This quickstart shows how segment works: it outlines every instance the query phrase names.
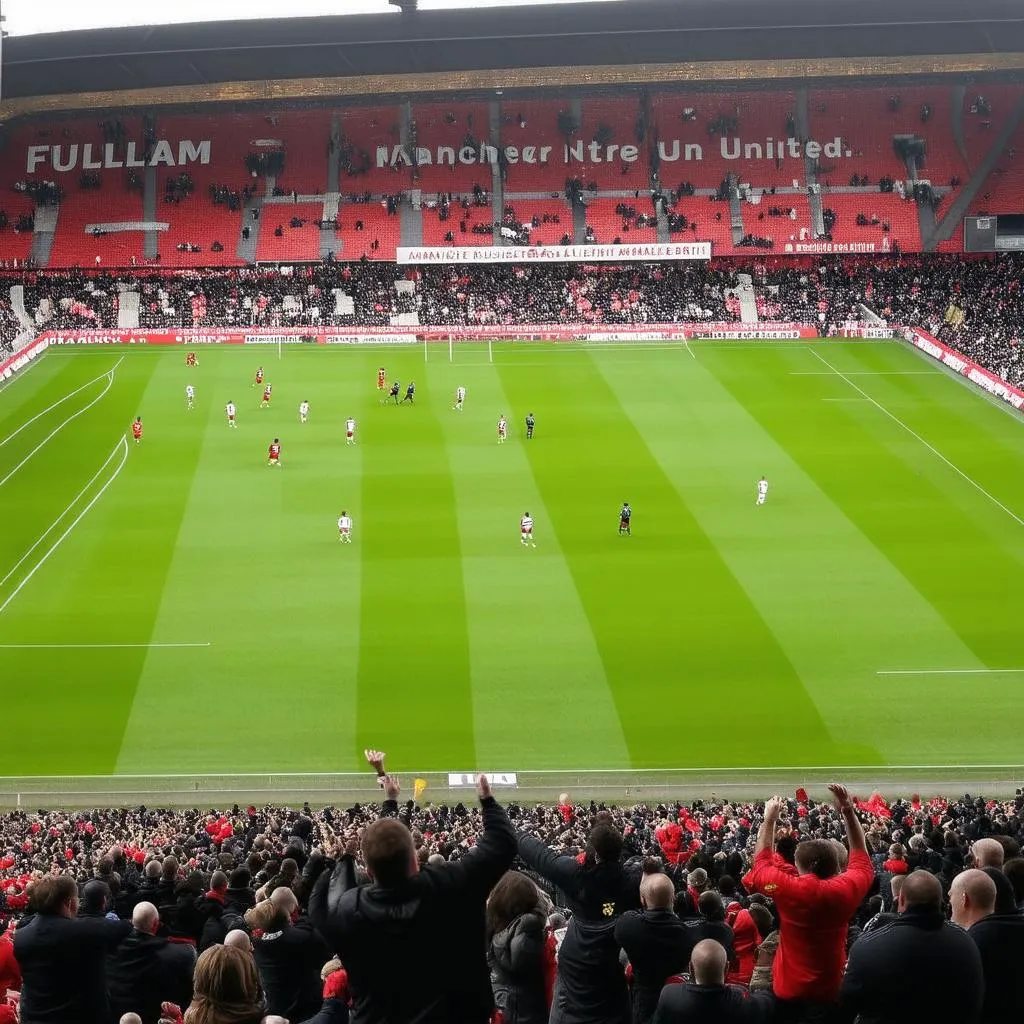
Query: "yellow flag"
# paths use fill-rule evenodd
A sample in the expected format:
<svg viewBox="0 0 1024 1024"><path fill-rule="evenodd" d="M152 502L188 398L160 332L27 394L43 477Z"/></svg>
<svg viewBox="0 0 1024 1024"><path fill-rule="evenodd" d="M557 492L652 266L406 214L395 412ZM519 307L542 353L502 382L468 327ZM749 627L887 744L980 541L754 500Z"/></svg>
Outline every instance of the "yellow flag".
<svg viewBox="0 0 1024 1024"><path fill-rule="evenodd" d="M422 778L416 778L414 781L414 800L418 803L427 785L427 780Z"/></svg>

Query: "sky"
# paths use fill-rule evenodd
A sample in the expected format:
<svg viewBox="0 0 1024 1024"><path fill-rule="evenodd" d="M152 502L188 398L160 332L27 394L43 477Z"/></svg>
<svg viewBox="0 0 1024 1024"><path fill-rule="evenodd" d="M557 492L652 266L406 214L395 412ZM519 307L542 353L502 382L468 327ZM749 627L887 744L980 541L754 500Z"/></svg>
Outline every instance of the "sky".
<svg viewBox="0 0 1024 1024"><path fill-rule="evenodd" d="M12 36L68 30L175 22L182 23L205 21L349 14L390 13L400 17L400 12L385 0L286 0L213 0L173 0L163 3L140 4L137 0L51 0L47 3L36 0L0 0L0 10L6 18L5 30ZM455 9L532 5L540 2L579 3L591 0L420 0L420 10ZM621 0L601 0L601 2L621 2Z"/></svg>

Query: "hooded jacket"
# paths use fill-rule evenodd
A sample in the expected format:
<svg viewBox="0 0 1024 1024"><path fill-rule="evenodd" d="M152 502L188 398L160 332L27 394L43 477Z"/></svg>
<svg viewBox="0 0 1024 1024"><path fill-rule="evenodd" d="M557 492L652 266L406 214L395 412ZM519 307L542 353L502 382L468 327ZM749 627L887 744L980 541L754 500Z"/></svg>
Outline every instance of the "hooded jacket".
<svg viewBox="0 0 1024 1024"><path fill-rule="evenodd" d="M549 1015L545 974L547 947L544 917L538 912L530 912L521 916L491 938L488 950L488 960L496 1008L503 1013L503 1024L547 1024Z"/></svg>
<svg viewBox="0 0 1024 1024"><path fill-rule="evenodd" d="M191 1001L193 992L192 976L196 960L195 950L191 945L171 942L166 938L134 930L108 958L106 970L111 1021L116 1024L124 1013L134 1012L139 1014L144 1024L155 1024L161 1018L161 1003L165 1000L186 1008Z"/></svg>

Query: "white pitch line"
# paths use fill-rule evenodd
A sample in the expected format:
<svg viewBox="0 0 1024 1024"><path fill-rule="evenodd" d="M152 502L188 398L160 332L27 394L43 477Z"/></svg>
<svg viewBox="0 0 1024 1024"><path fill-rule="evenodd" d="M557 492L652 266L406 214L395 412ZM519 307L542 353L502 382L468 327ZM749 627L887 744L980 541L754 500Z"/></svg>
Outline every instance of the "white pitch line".
<svg viewBox="0 0 1024 1024"><path fill-rule="evenodd" d="M84 649L138 649L161 648L208 648L213 645L209 642L153 642L149 643L130 643L52 644L48 643L30 644L0 644L0 649L7 650Z"/></svg>
<svg viewBox="0 0 1024 1024"><path fill-rule="evenodd" d="M128 457L129 448L127 439L122 437L116 445L104 465L105 466L117 452L119 448L123 448L122 458L113 474L60 536L25 576L13 591L0 606L0 615L5 610L23 588L56 550L116 479L126 462Z"/></svg>
<svg viewBox="0 0 1024 1024"><path fill-rule="evenodd" d="M983 668L971 668L967 669L932 669L910 670L881 670L875 673L880 676L936 675L963 675L986 674L1019 674L1024 673L1024 668L1001 669Z"/></svg>
<svg viewBox="0 0 1024 1024"><path fill-rule="evenodd" d="M107 371L70 392L27 421L12 433L0 441L0 448L3 447L34 422L73 397L94 384L113 373L124 357L123 355L112 370Z"/></svg>
<svg viewBox="0 0 1024 1024"><path fill-rule="evenodd" d="M811 354L847 383L885 415L917 440L963 479L1020 525L1024 527L1024 520L994 496L940 452L935 447L879 402L870 396L845 374L835 368L813 348L808 348Z"/></svg>
<svg viewBox="0 0 1024 1024"><path fill-rule="evenodd" d="M696 357L694 353L690 347L688 339L684 337L683 342L685 347L691 358L696 359Z"/></svg>
<svg viewBox="0 0 1024 1024"><path fill-rule="evenodd" d="M90 480L72 500L65 509L41 535L0 581L1 588L24 562L59 524L100 476L117 453L117 446L115 448Z"/></svg>
<svg viewBox="0 0 1024 1024"><path fill-rule="evenodd" d="M107 378L107 384L98 396L85 406L71 415L55 428L38 444L5 476L0 481L0 488L5 484L39 451L55 436L69 424L82 415L101 400L108 392L113 385L117 368L123 360L123 355L111 370L101 376Z"/></svg>
<svg viewBox="0 0 1024 1024"><path fill-rule="evenodd" d="M865 402L865 398L822 398L821 400L825 402L837 402L841 403L858 402Z"/></svg>
<svg viewBox="0 0 1024 1024"><path fill-rule="evenodd" d="M851 371L847 372L847 376L869 376L908 375L940 375L940 371L934 370L925 370L923 371ZM829 376L830 374L824 371L790 371L788 375L803 376ZM838 373L840 371L836 370L832 372ZM810 351L815 352L811 348Z"/></svg>

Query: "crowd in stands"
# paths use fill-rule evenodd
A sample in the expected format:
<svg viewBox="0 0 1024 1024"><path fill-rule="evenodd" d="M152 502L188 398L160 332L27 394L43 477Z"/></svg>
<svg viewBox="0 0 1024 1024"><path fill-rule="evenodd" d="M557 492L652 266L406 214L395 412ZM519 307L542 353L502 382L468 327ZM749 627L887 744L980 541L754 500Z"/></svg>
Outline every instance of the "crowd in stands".
<svg viewBox="0 0 1024 1024"><path fill-rule="evenodd" d="M388 326L404 314L414 324L460 327L503 324L725 322L740 319L735 293L742 274L752 275L761 320L817 324L823 333L875 316L892 325L924 327L1013 384L1024 384L1020 342L1024 337L1024 258L1015 254L967 259L954 255L905 255L883 259L853 257L783 258L767 255L752 260L591 266L583 264L432 266L414 269L381 263L338 264L331 261L282 269L256 268L168 273L145 270L131 278L74 271L30 272L0 279L0 287L23 281L26 307L39 326L54 329L111 328L117 325L118 288L130 287L141 292L140 324L143 328L288 325ZM337 312L336 292L352 297L353 312ZM395 284L412 281L412 291Z"/></svg>
<svg viewBox="0 0 1024 1024"><path fill-rule="evenodd" d="M803 791L765 803L701 801L618 808L561 798L556 806L498 805L484 776L478 782L479 802L433 805L406 799L379 752L369 751L385 800L343 808L233 808L226 813L146 808L83 812L19 811L0 816L0 913L10 925L0 941L1 1020L31 1023L256 1024L261 1020L510 1024L677 1024L776 1020L784 1022L902 1021L1011 1022L1024 1013L1024 857L1024 793L1007 800L854 798L839 784L824 801Z"/></svg>

